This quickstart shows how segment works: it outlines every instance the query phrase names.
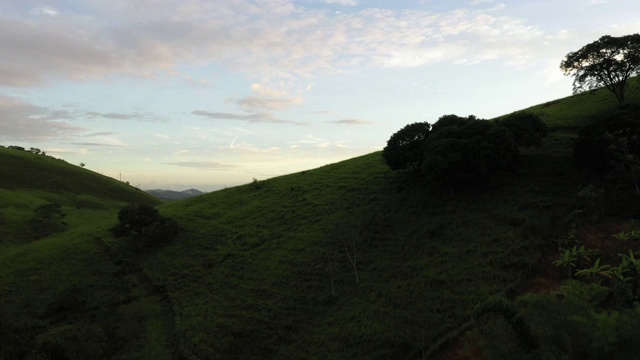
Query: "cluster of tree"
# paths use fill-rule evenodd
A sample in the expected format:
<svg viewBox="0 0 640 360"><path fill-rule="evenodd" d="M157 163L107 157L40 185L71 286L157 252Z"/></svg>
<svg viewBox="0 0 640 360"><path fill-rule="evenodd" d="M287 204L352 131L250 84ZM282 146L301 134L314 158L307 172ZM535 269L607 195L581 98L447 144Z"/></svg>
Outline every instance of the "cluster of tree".
<svg viewBox="0 0 640 360"><path fill-rule="evenodd" d="M537 115L529 113L515 113L497 121L482 120L472 115L465 117L454 115L443 115L432 126L428 123L422 122L407 125L391 136L382 154L388 166L395 171L409 168L428 179L446 184L452 188L467 188L488 183L495 172L513 170L521 147L541 146L543 137L547 135L547 126Z"/></svg>
<svg viewBox="0 0 640 360"><path fill-rule="evenodd" d="M11 145L6 148L10 149L24 151L32 153L37 155L41 155L45 156L47 155L46 152L42 151L38 148L31 147L29 150L28 148L28 150L23 147L15 145Z"/></svg>
<svg viewBox="0 0 640 360"><path fill-rule="evenodd" d="M124 238L129 239L132 246L139 249L149 247L158 246L167 243L177 236L180 229L178 224L173 218L162 216L155 208L144 205L135 206L131 205L120 210L118 214L119 223L112 227L109 231L117 238Z"/></svg>

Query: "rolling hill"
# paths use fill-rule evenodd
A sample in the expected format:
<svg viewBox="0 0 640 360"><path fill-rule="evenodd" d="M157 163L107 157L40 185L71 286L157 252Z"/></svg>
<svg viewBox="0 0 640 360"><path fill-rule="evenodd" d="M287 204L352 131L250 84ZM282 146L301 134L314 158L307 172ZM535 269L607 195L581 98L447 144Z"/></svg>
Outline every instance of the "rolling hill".
<svg viewBox="0 0 640 360"><path fill-rule="evenodd" d="M472 310L492 295L513 293L519 284L534 275L542 254L553 248L553 240L565 234L579 202L577 192L588 180L575 166L572 150L576 129L593 117L616 109L615 100L603 91L562 99L532 107L553 129L541 148L524 150L517 173L500 175L489 190L450 193L389 170L378 152L315 169L230 188L158 206L161 215L173 217L183 227L180 236L167 245L142 252L131 251L106 231L117 222L116 211L126 204L159 205L159 201L141 191L83 169L49 158L0 148L0 168L12 170L0 176L0 223L4 234L0 246L0 358L88 358L158 359L163 358L198 359L402 359L435 358L452 341L473 326ZM38 203L59 202L68 215L66 231L33 241L25 224ZM603 206L610 216L619 215L620 199L611 197ZM628 98L638 99L636 91Z"/></svg>

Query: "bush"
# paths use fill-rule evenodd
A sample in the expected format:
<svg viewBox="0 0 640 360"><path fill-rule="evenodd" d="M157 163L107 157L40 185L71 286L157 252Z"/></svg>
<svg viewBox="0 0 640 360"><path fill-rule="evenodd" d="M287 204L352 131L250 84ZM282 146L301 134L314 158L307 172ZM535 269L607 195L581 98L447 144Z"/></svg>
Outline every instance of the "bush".
<svg viewBox="0 0 640 360"><path fill-rule="evenodd" d="M36 236L37 238L44 237L63 230L66 224L63 220L66 215L62 210L62 205L55 203L49 203L38 206L35 210L33 218L29 220L28 224Z"/></svg>
<svg viewBox="0 0 640 360"><path fill-rule="evenodd" d="M166 243L173 239L179 232L179 224L173 219L160 215L156 209L145 205L138 206L128 206L120 210L118 214L119 223L112 227L109 231L117 238L129 238L135 242L139 247L146 247L158 245Z"/></svg>
<svg viewBox="0 0 640 360"><path fill-rule="evenodd" d="M506 116L506 117L498 121L498 123L510 130L517 145L524 148L533 147L538 147L542 146L542 138L548 135L548 129L545 123L540 118L540 117L532 113L521 112Z"/></svg>

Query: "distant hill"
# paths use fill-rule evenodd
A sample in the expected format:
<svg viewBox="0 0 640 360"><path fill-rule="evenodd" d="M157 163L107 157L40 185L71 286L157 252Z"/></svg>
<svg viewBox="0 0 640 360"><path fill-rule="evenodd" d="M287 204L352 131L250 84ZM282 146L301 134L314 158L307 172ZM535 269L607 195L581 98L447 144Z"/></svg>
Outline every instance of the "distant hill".
<svg viewBox="0 0 640 360"><path fill-rule="evenodd" d="M204 194L205 193L196 189L191 189L182 191L178 191L158 189L153 189L151 190L144 190L148 193L164 201L175 201L182 200Z"/></svg>
<svg viewBox="0 0 640 360"><path fill-rule="evenodd" d="M39 205L47 203L60 203L67 216L66 221L70 223L77 222L92 229L96 224L89 224L92 220L90 216L108 217L115 219L115 215L120 208L128 204L134 204L155 206L161 203L161 201L139 189L114 179L49 156L19 150L0 147L0 230L0 246L7 243L24 242L29 238L29 231L25 224L31 217L35 208Z"/></svg>

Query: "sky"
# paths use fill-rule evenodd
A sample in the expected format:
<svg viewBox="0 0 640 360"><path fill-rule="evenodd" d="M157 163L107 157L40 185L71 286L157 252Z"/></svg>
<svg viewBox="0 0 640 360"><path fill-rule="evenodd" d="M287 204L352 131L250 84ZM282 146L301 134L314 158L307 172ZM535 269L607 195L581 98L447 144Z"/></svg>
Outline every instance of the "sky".
<svg viewBox="0 0 640 360"><path fill-rule="evenodd" d="M411 122L434 122L444 114L490 118L570 95L572 78L564 76L558 66L566 54L606 35L619 36L640 32L640 3L636 0L440 0L60 0L54 1L0 0L0 144L39 148L47 154L145 189L199 190L210 191L307 170L381 150L393 133Z"/></svg>

